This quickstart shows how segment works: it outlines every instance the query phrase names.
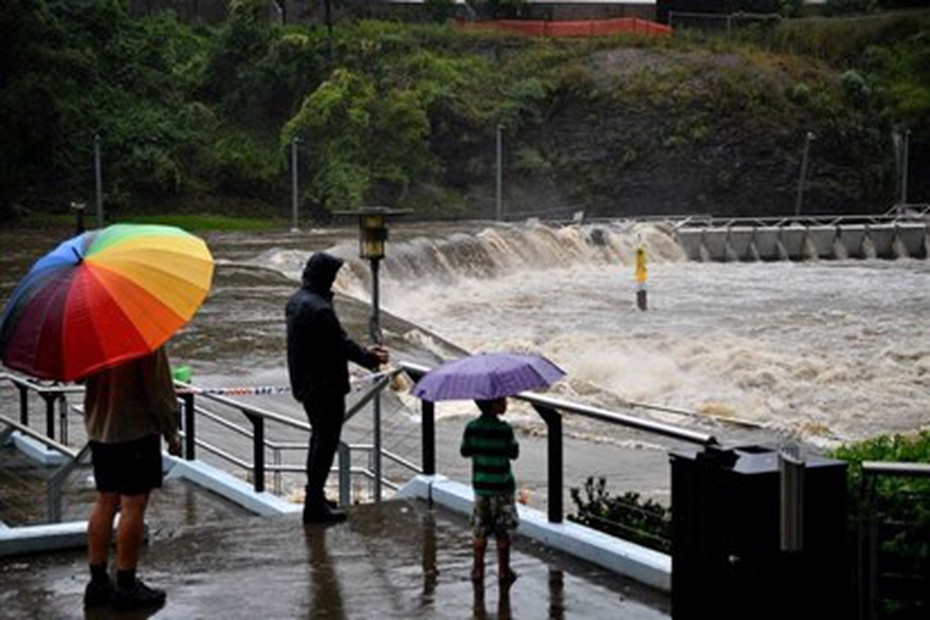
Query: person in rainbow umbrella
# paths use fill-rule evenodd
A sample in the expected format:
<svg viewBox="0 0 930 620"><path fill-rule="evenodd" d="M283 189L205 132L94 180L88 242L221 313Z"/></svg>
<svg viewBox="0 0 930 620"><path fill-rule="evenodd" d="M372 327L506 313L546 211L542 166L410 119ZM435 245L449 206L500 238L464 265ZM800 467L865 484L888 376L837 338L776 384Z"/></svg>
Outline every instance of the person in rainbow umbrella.
<svg viewBox="0 0 930 620"><path fill-rule="evenodd" d="M92 458L97 494L88 519L88 558L91 580L86 587L84 602L86 609L111 604L117 611L161 606L167 600L165 591L148 586L135 575L144 536L144 516L151 491L162 486L161 437L165 439L170 455L181 456L181 446L177 430L178 408L168 358L163 346L153 353L92 374L87 378L84 403L85 421ZM114 517L118 509L120 516L116 539L116 585L111 581L108 571L109 548L114 532Z"/></svg>
<svg viewBox="0 0 930 620"><path fill-rule="evenodd" d="M85 382L85 421L97 492L88 520L88 560L91 576L84 595L85 608L112 606L123 611L164 605L166 592L146 586L135 574L144 537L144 516L151 491L162 484L161 438L165 439L170 454L180 455L177 427L178 404L164 346L168 339L195 314L209 291L215 264L204 241L174 226L116 224L103 229L89 231L67 240L37 261L15 289L0 318L0 358L6 366L42 379ZM109 546L116 533L115 585L108 572ZM117 511L120 516L118 528L113 525Z"/></svg>

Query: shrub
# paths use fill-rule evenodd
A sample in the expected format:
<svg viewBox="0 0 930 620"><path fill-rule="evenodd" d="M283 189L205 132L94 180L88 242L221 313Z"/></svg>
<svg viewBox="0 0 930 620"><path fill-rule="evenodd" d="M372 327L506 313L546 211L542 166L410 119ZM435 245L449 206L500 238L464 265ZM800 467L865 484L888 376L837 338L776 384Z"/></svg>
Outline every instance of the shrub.
<svg viewBox="0 0 930 620"><path fill-rule="evenodd" d="M588 477L584 486L584 498L578 488L570 488L571 498L579 510L576 514L568 516L569 520L662 552L668 553L671 549L671 510L650 499L642 499L638 493L628 492L621 496L611 496L606 490L606 479L602 476L595 482L594 477Z"/></svg>

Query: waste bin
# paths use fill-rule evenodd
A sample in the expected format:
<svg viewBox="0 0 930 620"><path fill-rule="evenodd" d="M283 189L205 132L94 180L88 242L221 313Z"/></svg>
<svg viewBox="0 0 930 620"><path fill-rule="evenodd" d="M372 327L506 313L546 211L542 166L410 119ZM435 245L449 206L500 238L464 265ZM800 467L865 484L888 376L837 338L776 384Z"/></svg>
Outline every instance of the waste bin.
<svg viewBox="0 0 930 620"><path fill-rule="evenodd" d="M846 463L814 455L802 455L803 479L798 513L789 527L801 526L800 537L785 550L782 522L782 482L778 450L762 446L748 446L729 449L711 448L671 452L672 488L672 615L674 620L784 619L847 618L852 607L848 590L848 557L846 539Z"/></svg>

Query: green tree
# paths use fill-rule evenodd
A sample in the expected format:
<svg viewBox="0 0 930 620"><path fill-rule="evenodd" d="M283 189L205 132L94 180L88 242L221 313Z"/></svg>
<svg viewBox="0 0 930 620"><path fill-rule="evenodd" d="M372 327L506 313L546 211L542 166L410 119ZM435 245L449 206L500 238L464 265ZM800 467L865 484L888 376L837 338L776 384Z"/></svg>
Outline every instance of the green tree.
<svg viewBox="0 0 930 620"><path fill-rule="evenodd" d="M358 207L370 194L391 202L401 199L411 179L428 169L430 157L428 146L429 120L422 101L415 91L391 87L381 93L371 76L338 68L332 75L304 100L300 110L286 125L282 134L282 149L286 149L294 137L300 138L311 177L307 194L315 204L328 209Z"/></svg>

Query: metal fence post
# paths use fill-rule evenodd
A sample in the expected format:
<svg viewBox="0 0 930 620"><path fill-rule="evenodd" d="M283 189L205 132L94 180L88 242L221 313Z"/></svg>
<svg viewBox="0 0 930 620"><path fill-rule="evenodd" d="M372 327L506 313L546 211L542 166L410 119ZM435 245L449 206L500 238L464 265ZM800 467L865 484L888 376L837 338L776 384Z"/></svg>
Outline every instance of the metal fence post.
<svg viewBox="0 0 930 620"><path fill-rule="evenodd" d="M185 441L185 452L184 456L186 460L195 460L196 441L195 428L195 413L194 392L180 394L183 404Z"/></svg>
<svg viewBox="0 0 930 620"><path fill-rule="evenodd" d="M28 388L17 383L16 386L20 394L20 423L24 425L28 425L29 421Z"/></svg>
<svg viewBox="0 0 930 620"><path fill-rule="evenodd" d="M867 477L866 488L866 532L865 536L866 542L865 579L864 587L866 619L871 620L878 619L877 595L878 591L878 523L876 507L877 498L874 476L863 473Z"/></svg>
<svg viewBox="0 0 930 620"><path fill-rule="evenodd" d="M57 395L44 392L40 393L46 405L46 436L50 439L55 439L55 402L57 398Z"/></svg>
<svg viewBox="0 0 930 620"><path fill-rule="evenodd" d="M858 620L867 620L869 616L867 609L869 597L867 576L868 572L868 548L867 544L869 515L868 510L871 503L870 492L870 476L863 470L861 474L859 487L858 528L858 546L857 578L858 598L857 602L858 614Z"/></svg>
<svg viewBox="0 0 930 620"><path fill-rule="evenodd" d="M535 408L547 424L548 484L548 520L552 523L561 523L563 519L563 469L562 420L558 410L534 404Z"/></svg>
<svg viewBox="0 0 930 620"><path fill-rule="evenodd" d="M281 450L275 446L272 450L273 464L274 468L273 475L273 485L275 494L280 496L282 493L282 476L280 468L282 464Z"/></svg>
<svg viewBox="0 0 930 620"><path fill-rule="evenodd" d="M436 471L435 462L435 405L432 401L421 400L421 407L422 454L422 467L424 475L435 475Z"/></svg>
<svg viewBox="0 0 930 620"><path fill-rule="evenodd" d="M381 412L381 408L380 389L373 399L373 449L371 454L373 459L374 483L373 489L375 502L380 503L382 499L382 463Z"/></svg>
<svg viewBox="0 0 930 620"><path fill-rule="evenodd" d="M341 507L347 507L350 503L351 499L350 495L351 489L351 451L348 445L341 440L338 447L339 481L339 502Z"/></svg>
<svg viewBox="0 0 930 620"><path fill-rule="evenodd" d="M60 442L64 445L68 445L69 441L69 432L67 419L68 409L68 404L66 396L63 393L58 395L56 401L59 406L59 436Z"/></svg>
<svg viewBox="0 0 930 620"><path fill-rule="evenodd" d="M264 417L248 412L242 411L251 422L253 426L253 487L256 492L260 493L265 491L265 456L264 452L265 438L265 434Z"/></svg>

